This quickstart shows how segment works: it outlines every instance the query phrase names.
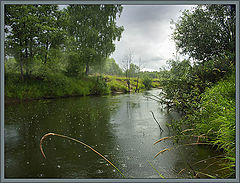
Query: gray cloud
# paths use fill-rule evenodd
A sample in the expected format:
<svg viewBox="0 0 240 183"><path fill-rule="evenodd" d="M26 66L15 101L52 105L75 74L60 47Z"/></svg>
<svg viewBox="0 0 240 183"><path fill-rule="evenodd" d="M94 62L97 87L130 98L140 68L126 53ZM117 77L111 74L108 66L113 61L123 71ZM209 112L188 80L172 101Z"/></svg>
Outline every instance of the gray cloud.
<svg viewBox="0 0 240 183"><path fill-rule="evenodd" d="M191 8L191 6L162 5L125 5L121 16L116 23L120 26L124 26L125 31L123 32L122 37L120 42L116 42L116 49L112 56L117 62L117 63L121 63L123 56L127 54L129 48L133 51L134 55L133 63L137 63L140 58L148 70L158 70L160 66L164 65L168 59L172 58L173 53L175 53L175 44L171 39L171 35L172 31L170 27L171 25L170 23L171 19L175 20L181 15L181 11Z"/></svg>

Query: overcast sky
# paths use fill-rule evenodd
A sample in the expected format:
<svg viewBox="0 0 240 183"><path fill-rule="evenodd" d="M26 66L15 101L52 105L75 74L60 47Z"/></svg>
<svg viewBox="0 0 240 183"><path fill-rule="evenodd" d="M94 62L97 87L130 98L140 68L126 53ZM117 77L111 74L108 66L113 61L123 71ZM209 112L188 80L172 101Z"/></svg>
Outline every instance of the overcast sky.
<svg viewBox="0 0 240 183"><path fill-rule="evenodd" d="M122 33L122 37L120 41L115 43L116 47L115 52L110 56L115 59L117 63L121 66L122 61L124 56L129 52L128 50L130 49L134 56L133 63L138 64L140 57L144 68L144 70L152 71L156 70L157 72L161 66L165 65L167 60L173 58L173 56L176 52L175 45L173 40L171 40L171 34L173 30L169 27L174 26L170 24L172 18L175 22L181 13L184 9L189 9L193 6L179 5L153 5L155 6L147 5L123 5L123 11L120 18L117 21L117 25L124 26L124 32Z"/></svg>

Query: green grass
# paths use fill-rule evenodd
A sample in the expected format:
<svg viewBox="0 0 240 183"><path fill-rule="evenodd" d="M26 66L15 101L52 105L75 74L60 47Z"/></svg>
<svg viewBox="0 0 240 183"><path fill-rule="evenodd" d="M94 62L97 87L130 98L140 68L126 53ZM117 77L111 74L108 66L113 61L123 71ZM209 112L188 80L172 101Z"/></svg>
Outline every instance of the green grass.
<svg viewBox="0 0 240 183"><path fill-rule="evenodd" d="M226 162L225 169L229 169L231 173L230 177L235 175L234 171L235 165L235 137L236 133L235 129L236 125L235 115L235 94L235 71L228 76L224 78L211 87L206 89L204 93L201 95L201 99L199 105L199 110L198 110L191 114L189 114L181 121L185 124L190 124L195 129L194 132L197 136L198 135L204 134L206 137L203 141L211 144L216 147L220 150L224 152L226 157Z"/></svg>
<svg viewBox="0 0 240 183"><path fill-rule="evenodd" d="M98 95L102 95L119 92L124 93L128 92L127 82L125 77L119 77L106 75L104 76L92 76L79 78L73 77L69 77L59 73L53 73L43 77L37 76L32 76L23 80L20 79L20 74L9 74L9 73L5 75L5 96L9 98L21 99L32 99L53 98L75 96ZM134 93L136 88L137 82L137 78L130 78L130 90ZM142 79L139 79L138 86L140 91L145 89Z"/></svg>
<svg viewBox="0 0 240 183"><path fill-rule="evenodd" d="M196 112L195 116L198 115L196 126L196 129L199 129L199 132L208 134L213 140L212 142L231 156L235 156L235 132L236 134L235 127L236 123L235 118L235 72L232 75L225 79L220 81L216 85L211 88L207 89L202 96L201 103L200 111Z"/></svg>
<svg viewBox="0 0 240 183"><path fill-rule="evenodd" d="M106 79L107 83L110 88L112 92L127 92L128 90L127 84L126 77L120 77L116 76L104 75L103 77ZM146 86L144 84L144 79L142 78L131 77L130 80L130 90L134 92L136 88L137 84L137 79L138 81L138 87L140 91L141 91L146 89ZM151 86L154 88L159 88L160 86L159 79L154 79L151 81L153 81Z"/></svg>
<svg viewBox="0 0 240 183"><path fill-rule="evenodd" d="M84 78L80 79L69 77L59 74L42 78L40 77L33 77L23 80L19 79L19 75L15 74L12 74L5 77L5 96L10 98L23 99L31 99L48 98L52 98L72 96L84 96L93 94L94 87L98 84L95 78Z"/></svg>
<svg viewBox="0 0 240 183"><path fill-rule="evenodd" d="M113 92L121 92L126 93L128 91L128 87L126 86L124 82L119 81L115 80L112 80L106 84L111 88L109 89Z"/></svg>
<svg viewBox="0 0 240 183"><path fill-rule="evenodd" d="M223 169L227 169L230 170L230 175L226 175L229 177L234 177L235 175L235 148L235 137L236 133L235 129L236 125L235 107L236 103L235 99L236 95L235 84L235 72L232 72L215 84L210 87L205 89L204 93L200 94L200 101L195 103L189 102L188 105L195 109L185 115L181 120L175 121L170 126L178 133L176 140L179 141L179 140L189 138L189 136L180 132L185 128L190 128L195 129L189 134L198 137L202 137L196 140L200 140L199 143L208 143L213 146L218 150L223 151L226 158L225 164Z"/></svg>

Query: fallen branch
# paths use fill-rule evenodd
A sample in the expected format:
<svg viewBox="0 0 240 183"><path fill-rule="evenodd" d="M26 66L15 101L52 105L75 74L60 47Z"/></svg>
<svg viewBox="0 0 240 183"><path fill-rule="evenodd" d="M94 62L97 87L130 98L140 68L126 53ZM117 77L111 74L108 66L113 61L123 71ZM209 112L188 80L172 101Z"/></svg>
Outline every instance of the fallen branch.
<svg viewBox="0 0 240 183"><path fill-rule="evenodd" d="M155 121L158 125L161 131L164 131L161 127L159 123L156 119L153 112L151 111L149 112L151 112L153 117Z"/></svg>
<svg viewBox="0 0 240 183"><path fill-rule="evenodd" d="M144 96L145 98L154 100L155 101L159 102L159 100L146 96Z"/></svg>
<svg viewBox="0 0 240 183"><path fill-rule="evenodd" d="M162 100L160 97L152 94L149 94L152 96L160 100Z"/></svg>

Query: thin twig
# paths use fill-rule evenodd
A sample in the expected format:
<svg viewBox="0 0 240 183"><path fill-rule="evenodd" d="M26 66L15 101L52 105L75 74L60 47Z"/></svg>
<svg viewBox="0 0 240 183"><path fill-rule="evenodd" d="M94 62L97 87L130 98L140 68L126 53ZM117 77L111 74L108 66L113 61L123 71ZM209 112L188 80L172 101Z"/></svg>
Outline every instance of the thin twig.
<svg viewBox="0 0 240 183"><path fill-rule="evenodd" d="M151 112L154 119L158 125L161 131L164 131L161 127L159 123L156 119L153 112L151 111L149 112Z"/></svg>
<svg viewBox="0 0 240 183"><path fill-rule="evenodd" d="M198 174L192 167L188 162L186 162L187 164L193 172L194 177L198 177L199 179Z"/></svg>
<svg viewBox="0 0 240 183"><path fill-rule="evenodd" d="M150 95L160 100L163 100L161 98L155 95L152 94Z"/></svg>
<svg viewBox="0 0 240 183"><path fill-rule="evenodd" d="M147 96L143 96L146 98L151 99L158 102L160 101L153 98Z"/></svg>

